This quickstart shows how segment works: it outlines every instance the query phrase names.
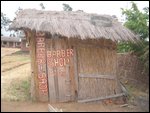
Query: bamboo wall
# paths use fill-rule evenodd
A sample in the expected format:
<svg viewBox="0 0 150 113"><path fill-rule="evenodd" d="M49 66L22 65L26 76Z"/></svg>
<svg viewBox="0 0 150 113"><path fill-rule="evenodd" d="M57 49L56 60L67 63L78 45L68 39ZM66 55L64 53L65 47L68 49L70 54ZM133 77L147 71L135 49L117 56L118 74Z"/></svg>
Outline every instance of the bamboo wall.
<svg viewBox="0 0 150 113"><path fill-rule="evenodd" d="M140 61L136 55L129 53L119 53L121 54L117 54L117 64L118 62L117 69L118 67L117 73L118 77L122 83L126 83L127 84L129 83L137 87L142 89L146 89L149 84L149 74L147 73L143 73L144 66L141 61Z"/></svg>
<svg viewBox="0 0 150 113"><path fill-rule="evenodd" d="M103 98L113 95L122 93L121 92L121 90L117 80L116 73L117 66L116 63L116 49L115 51L116 46L114 43L109 40L106 40L108 41L101 39L103 40L82 40L84 41L78 40L76 46L77 46L78 62L78 74L79 78L78 94L78 99L80 100L96 98L101 97L105 97Z"/></svg>

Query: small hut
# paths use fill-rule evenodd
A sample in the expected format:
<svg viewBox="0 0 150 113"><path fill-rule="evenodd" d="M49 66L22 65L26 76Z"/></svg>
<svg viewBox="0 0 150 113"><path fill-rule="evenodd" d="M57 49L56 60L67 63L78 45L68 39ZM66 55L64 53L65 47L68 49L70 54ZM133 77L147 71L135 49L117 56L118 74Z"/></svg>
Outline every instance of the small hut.
<svg viewBox="0 0 150 113"><path fill-rule="evenodd" d="M111 98L123 96L121 88L116 76L117 64L116 57L117 59L116 48L116 41L121 40L127 41L128 40L136 40L135 35L130 31L119 23L116 19L108 15L88 14L84 12L80 12L50 11L43 11L32 9L25 9L20 12L15 19L9 29L19 30L23 30L30 45L31 61L31 71L32 80L31 94L32 98L40 101L59 102L73 101L84 102L93 101Z"/></svg>
<svg viewBox="0 0 150 113"><path fill-rule="evenodd" d="M27 52L28 50L29 52L29 45L25 36L24 32L23 31L19 31L19 36L21 39L21 51Z"/></svg>
<svg viewBox="0 0 150 113"><path fill-rule="evenodd" d="M21 50L24 51L29 51L29 46L27 41L25 37L24 36L21 40Z"/></svg>
<svg viewBox="0 0 150 113"><path fill-rule="evenodd" d="M1 36L1 47L5 47L14 48L20 48L21 46L21 39L17 37Z"/></svg>

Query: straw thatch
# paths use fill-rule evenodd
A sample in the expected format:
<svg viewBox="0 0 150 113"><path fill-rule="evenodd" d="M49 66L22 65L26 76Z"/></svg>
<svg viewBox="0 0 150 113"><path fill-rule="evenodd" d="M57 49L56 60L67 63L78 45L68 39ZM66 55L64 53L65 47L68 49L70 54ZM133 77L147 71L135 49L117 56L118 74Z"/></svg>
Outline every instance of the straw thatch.
<svg viewBox="0 0 150 113"><path fill-rule="evenodd" d="M108 15L88 14L84 12L75 12L71 11L67 12L63 11L43 11L32 9L26 9L22 11L20 11L20 12L10 27L10 29L15 29L13 30L28 28L32 30L48 32L52 34L52 35L56 34L70 38L73 37L84 39L90 38L92 39L96 39L103 38L110 39L114 41L119 40L132 40L136 39L136 36L129 30L123 26L112 17Z"/></svg>

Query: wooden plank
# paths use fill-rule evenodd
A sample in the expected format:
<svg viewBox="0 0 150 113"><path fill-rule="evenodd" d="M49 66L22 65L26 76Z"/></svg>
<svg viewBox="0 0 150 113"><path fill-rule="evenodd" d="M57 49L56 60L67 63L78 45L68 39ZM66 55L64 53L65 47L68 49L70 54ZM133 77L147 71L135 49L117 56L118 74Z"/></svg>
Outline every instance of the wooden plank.
<svg viewBox="0 0 150 113"><path fill-rule="evenodd" d="M28 40L29 38L30 49L31 63L31 96L32 100L38 100L39 93L38 92L38 82L37 75L38 77L37 73L37 69L36 56L35 57L36 53L36 44L35 35L34 37L35 33L31 32L33 31L27 30L26 32L26 36Z"/></svg>
<svg viewBox="0 0 150 113"><path fill-rule="evenodd" d="M66 82L65 80L66 84L66 88L67 86L66 92L66 96L65 94L67 101L70 101L71 99L71 83L69 71L69 65L66 65Z"/></svg>
<svg viewBox="0 0 150 113"><path fill-rule="evenodd" d="M46 60L47 58L47 63L48 77L48 81L49 95L49 101L52 102L56 102L56 93L54 85L54 68L53 67L49 67L48 61L51 59L48 57L48 54L47 56ZM47 37L46 42L46 51L51 51L52 49L52 39L49 38L49 40Z"/></svg>
<svg viewBox="0 0 150 113"><path fill-rule="evenodd" d="M121 94L112 95L105 97L94 98L90 99L78 100L78 102L83 103L84 102L88 102L102 100L112 98L120 97L126 95L123 93L119 93Z"/></svg>
<svg viewBox="0 0 150 113"><path fill-rule="evenodd" d="M56 95L56 101L59 101L59 91L58 78L58 74L57 69L58 68L54 67L55 71L54 69L54 84Z"/></svg>
<svg viewBox="0 0 150 113"><path fill-rule="evenodd" d="M59 99L59 89L58 78L58 74L57 67L53 67L54 77L54 85L56 96L56 100L58 103ZM52 38L52 42L51 51L55 51L53 50L57 49L57 42L58 41ZM53 36L55 37L54 38L56 37L56 39L58 38L57 37L58 36Z"/></svg>
<svg viewBox="0 0 150 113"><path fill-rule="evenodd" d="M59 99L58 100L59 102L63 102L67 101L66 96L66 86L65 82L66 78L66 67L64 66L56 66L55 68L57 69L57 73L58 83L58 91L59 93L58 97ZM64 49L64 51L66 47L66 43L64 39L61 39L57 37L55 40L55 47L54 45L55 48L53 49L57 50L55 51L60 50ZM58 60L60 57L57 57Z"/></svg>
<svg viewBox="0 0 150 113"><path fill-rule="evenodd" d="M63 67L57 67L58 73L58 79L59 93L59 102L63 102L66 101L66 86L65 82L66 78L66 70L65 69L67 68ZM61 70L61 71L60 72L60 70Z"/></svg>
<svg viewBox="0 0 150 113"><path fill-rule="evenodd" d="M74 51L74 57L73 55L74 64L74 73L76 86L75 96L77 97L75 97L77 100L78 94L77 96L78 92L78 81L79 83L78 76L78 61L77 57L78 59L77 50L75 46L73 47Z"/></svg>
<svg viewBox="0 0 150 113"><path fill-rule="evenodd" d="M93 74L80 74L79 72L79 77L84 78L96 78L109 79L115 79L116 77L112 75L107 75Z"/></svg>
<svg viewBox="0 0 150 113"><path fill-rule="evenodd" d="M36 32L36 60L38 68L38 79L39 95L39 100L42 101L48 101L48 89L47 80L46 65L46 56L45 41L45 33L41 32Z"/></svg>
<svg viewBox="0 0 150 113"><path fill-rule="evenodd" d="M56 93L54 85L54 74L53 69L49 69L47 70L52 71L51 74L48 74L48 80L49 94L49 101L52 102L56 102Z"/></svg>
<svg viewBox="0 0 150 113"><path fill-rule="evenodd" d="M48 105L48 111L51 112L63 112L62 109L55 108L49 104Z"/></svg>

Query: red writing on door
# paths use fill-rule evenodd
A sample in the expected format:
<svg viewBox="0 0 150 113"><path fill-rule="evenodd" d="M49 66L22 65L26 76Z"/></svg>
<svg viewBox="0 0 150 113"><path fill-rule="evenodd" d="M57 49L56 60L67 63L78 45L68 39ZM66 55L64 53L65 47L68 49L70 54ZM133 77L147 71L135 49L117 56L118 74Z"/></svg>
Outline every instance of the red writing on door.
<svg viewBox="0 0 150 113"><path fill-rule="evenodd" d="M58 67L65 66L70 63L70 59L73 55L73 49L67 49L65 50L61 50L51 51L47 51L47 56L48 62L47 60L48 66L49 67Z"/></svg>

